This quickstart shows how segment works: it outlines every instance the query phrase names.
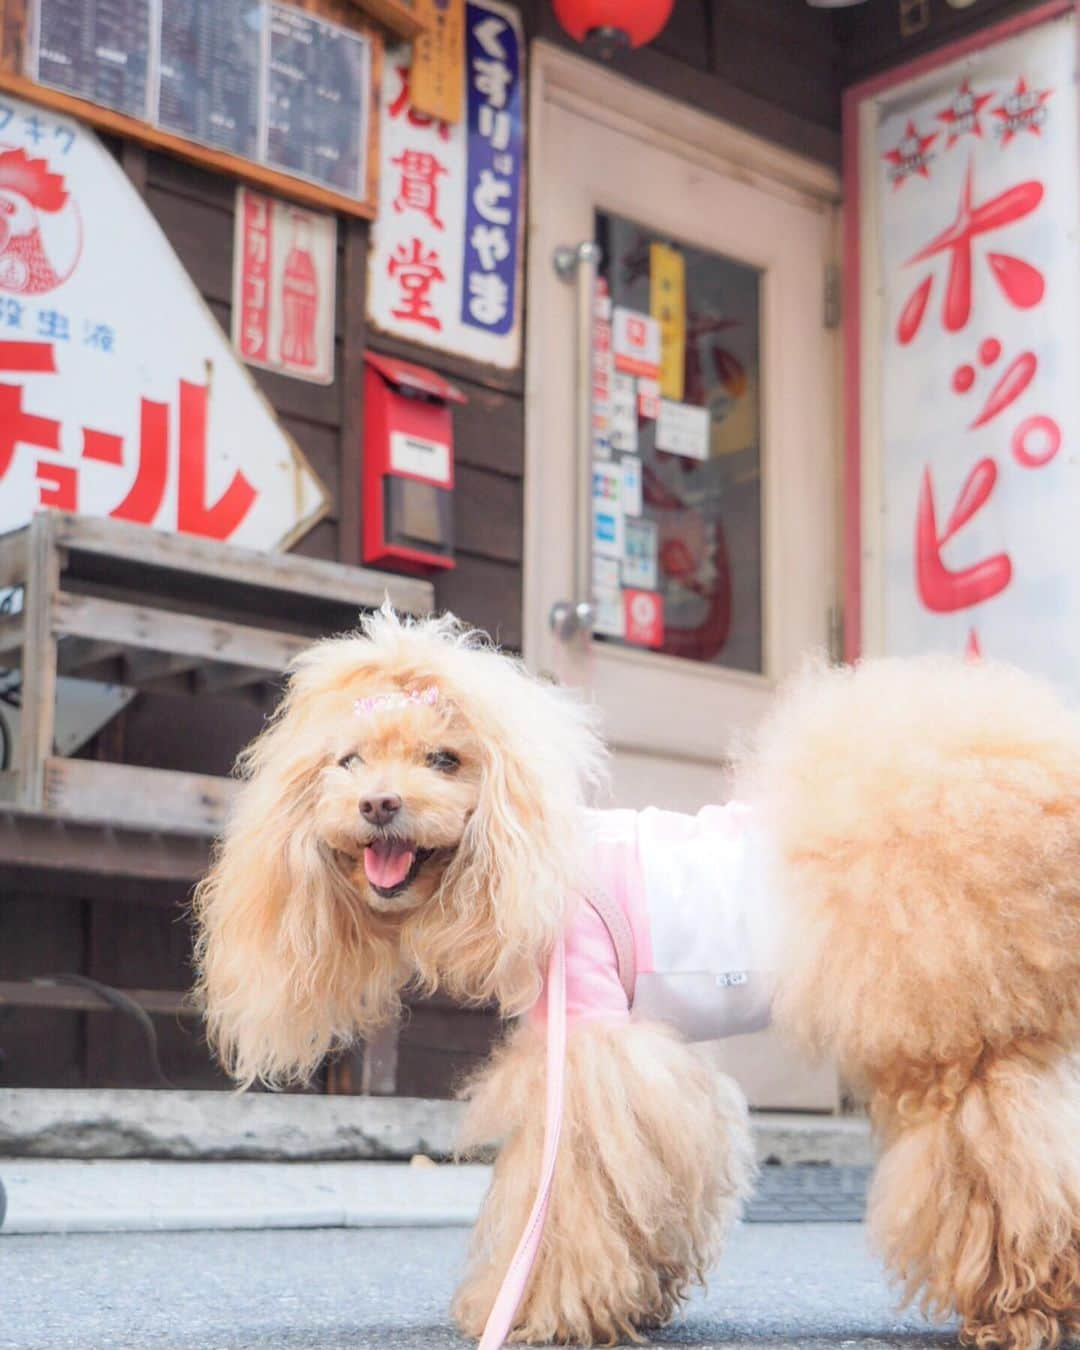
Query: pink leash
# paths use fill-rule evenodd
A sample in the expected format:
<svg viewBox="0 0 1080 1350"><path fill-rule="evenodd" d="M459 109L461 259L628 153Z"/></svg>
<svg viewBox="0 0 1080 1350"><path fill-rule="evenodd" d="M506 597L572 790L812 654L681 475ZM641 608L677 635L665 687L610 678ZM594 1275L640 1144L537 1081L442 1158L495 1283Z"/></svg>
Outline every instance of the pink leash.
<svg viewBox="0 0 1080 1350"><path fill-rule="evenodd" d="M540 1181L529 1217L488 1319L477 1350L500 1350L511 1330L540 1246L553 1182L563 1117L566 1047L566 981L564 940L560 934L552 948L547 977L546 1115Z"/></svg>

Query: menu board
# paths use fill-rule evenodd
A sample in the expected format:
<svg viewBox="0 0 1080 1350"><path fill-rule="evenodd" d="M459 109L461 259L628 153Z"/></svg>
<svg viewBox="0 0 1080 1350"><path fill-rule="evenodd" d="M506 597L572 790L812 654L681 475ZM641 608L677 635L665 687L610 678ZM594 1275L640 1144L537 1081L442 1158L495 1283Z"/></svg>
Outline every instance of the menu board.
<svg viewBox="0 0 1080 1350"><path fill-rule="evenodd" d="M267 164L357 196L364 190L367 94L370 82L369 43L360 35L284 5L271 6L269 54Z"/></svg>
<svg viewBox="0 0 1080 1350"><path fill-rule="evenodd" d="M265 14L263 0L164 0L162 6L157 123L166 130L250 158L257 158L259 146L260 78L262 39Z"/></svg>
<svg viewBox="0 0 1080 1350"><path fill-rule="evenodd" d="M367 148L372 82L372 42L369 36L272 0L34 0L27 74L37 82L143 120L169 133L255 161L360 200L367 196Z"/></svg>
<svg viewBox="0 0 1080 1350"><path fill-rule="evenodd" d="M31 46L32 76L42 83L133 116L146 116L150 81L150 63L158 0L39 0Z"/></svg>

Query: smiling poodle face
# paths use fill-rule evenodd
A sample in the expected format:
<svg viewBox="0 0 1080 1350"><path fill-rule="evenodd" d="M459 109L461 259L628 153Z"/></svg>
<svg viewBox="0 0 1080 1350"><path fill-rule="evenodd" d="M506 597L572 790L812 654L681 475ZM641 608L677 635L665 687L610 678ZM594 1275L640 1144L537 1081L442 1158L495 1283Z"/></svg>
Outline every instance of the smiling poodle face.
<svg viewBox="0 0 1080 1350"><path fill-rule="evenodd" d="M371 679L363 680L347 714L334 724L318 784L313 813L316 831L338 858L356 892L372 909L386 915L407 911L430 900L439 887L447 867L460 849L466 828L479 803L481 779L481 748L460 712L435 683L422 688L371 688Z"/></svg>
<svg viewBox="0 0 1080 1350"><path fill-rule="evenodd" d="M590 708L568 692L556 689L451 617L409 622L387 610L365 617L356 633L316 643L297 659L275 716L239 759L240 788L213 866L195 894L199 980L211 1040L240 1082L302 1080L335 1048L394 1019L404 988L501 1006L510 1015L526 1009L539 995L543 963L582 876L584 806L605 780L605 755Z"/></svg>

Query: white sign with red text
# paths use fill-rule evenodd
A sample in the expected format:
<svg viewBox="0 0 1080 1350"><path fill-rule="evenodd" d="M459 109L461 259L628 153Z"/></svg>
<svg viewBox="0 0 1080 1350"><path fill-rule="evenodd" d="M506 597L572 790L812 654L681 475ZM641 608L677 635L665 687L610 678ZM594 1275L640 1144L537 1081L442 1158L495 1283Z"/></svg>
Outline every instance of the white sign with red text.
<svg viewBox="0 0 1080 1350"><path fill-rule="evenodd" d="M525 51L519 14L496 0L469 0L465 7L465 73L462 118L451 125L414 110L410 100L411 49L407 46L388 49L385 57L380 120L379 211L372 228L367 291L367 316L374 327L403 339L503 368L517 367L521 353L523 202L525 135Z"/></svg>
<svg viewBox="0 0 1080 1350"><path fill-rule="evenodd" d="M871 532L863 550L873 566L866 593L870 648L902 655L936 648L1014 660L1080 688L1080 389L1076 373L1080 363L1080 146L1077 94L1077 22L1072 12L1045 22L1012 21L999 36L980 34L980 47L916 76L901 78L859 106L863 184L861 234L871 266L863 300L863 390L869 390L863 444L864 482L875 496L864 517Z"/></svg>
<svg viewBox="0 0 1080 1350"><path fill-rule="evenodd" d="M613 316L613 345L615 369L628 375L654 379L659 378L661 355L661 332L659 322L650 315L615 305Z"/></svg>
<svg viewBox="0 0 1080 1350"><path fill-rule="evenodd" d="M336 218L270 197L245 186L237 186L235 206L232 325L233 343L247 363L316 383L329 384L334 380L334 333L337 236Z"/></svg>
<svg viewBox="0 0 1080 1350"><path fill-rule="evenodd" d="M675 402L661 398L657 421L655 448L674 454L699 460L706 460L709 456L710 411L707 407Z"/></svg>
<svg viewBox="0 0 1080 1350"><path fill-rule="evenodd" d="M274 416L149 211L116 160L91 131L74 121L0 94L0 534L22 526L42 507L103 516L266 550L286 547L326 512L326 492Z"/></svg>

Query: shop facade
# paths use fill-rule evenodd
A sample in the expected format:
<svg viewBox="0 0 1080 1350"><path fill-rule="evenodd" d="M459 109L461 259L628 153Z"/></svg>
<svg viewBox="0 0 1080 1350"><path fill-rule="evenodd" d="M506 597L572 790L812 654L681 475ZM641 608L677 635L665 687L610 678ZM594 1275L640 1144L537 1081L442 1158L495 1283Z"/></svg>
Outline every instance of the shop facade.
<svg viewBox="0 0 1080 1350"><path fill-rule="evenodd" d="M842 148L860 109L849 93L923 58L1033 11L1016 3L876 0L831 13L796 0L681 2L654 43L601 62L566 37L547 3L465 5L462 84L433 92L461 111L452 124L414 106L410 47L377 7L340 2L297 9L370 37L371 116L380 131L332 191L274 146L272 111L254 142L262 171L187 153L161 132L133 135L123 120L95 125L86 183L107 183L80 217L82 229L150 236L173 257L177 276L151 294L137 284L139 249L114 255L106 315L99 276L81 307L70 300L79 246L58 228L56 165L73 110L18 83L7 93L15 185L37 195L51 280L37 259L40 292L0 252L0 300L34 330L0 334L11 361L32 359L8 342L52 343L61 375L66 344L80 343L80 373L51 396L41 367L8 375L27 395L0 411L11 447L8 506L0 440L0 510L21 526L28 502L352 570L414 609L450 609L558 679L587 687L605 712L620 803L690 809L721 792L734 736L764 715L775 687L808 647L853 656L864 623L863 554L871 538L849 455L879 369L868 346L867 259L851 252L857 189ZM206 861L209 834L89 813L64 821L14 805L0 811L0 1087L157 1085L225 1087L184 1007L190 938L182 903ZM273 680L229 681L217 667L96 652L101 721L89 737L73 736L70 758L220 779L273 704ZM315 1090L442 1097L492 1041L494 1017L437 1003L417 1005L399 1035L328 1067ZM158 340L202 342L209 321L224 346L204 384L227 410L234 453L198 436L202 385L178 370L160 500L147 508L154 413L130 375L138 432L113 421L109 353L91 344L95 324L150 352ZM722 1051L760 1106L829 1110L841 1104L837 1082L758 1039ZM347 626L352 581L317 607L286 603L267 578L239 580L217 618L303 637ZM440 409L452 434L393 422L395 401ZM105 985L150 1009L158 1045L153 1055L140 1022L102 1000ZM971 520L995 483L977 469L965 500L937 511ZM48 428L27 418L77 421L78 450L50 449ZM193 581L172 607L214 618L216 598ZM119 604L120 579L84 567L79 584ZM1034 460L1049 453L1045 421L1020 448ZM297 582L299 596L333 584L326 571ZM939 154L956 127L938 122ZM917 147L905 170L923 182ZM368 214L341 205L350 190ZM128 467L121 491L107 475ZM179 87L170 126L184 115ZM985 379L1007 370L1011 349Z"/></svg>

